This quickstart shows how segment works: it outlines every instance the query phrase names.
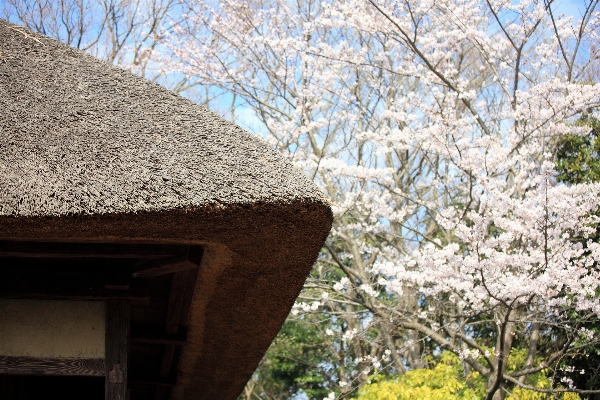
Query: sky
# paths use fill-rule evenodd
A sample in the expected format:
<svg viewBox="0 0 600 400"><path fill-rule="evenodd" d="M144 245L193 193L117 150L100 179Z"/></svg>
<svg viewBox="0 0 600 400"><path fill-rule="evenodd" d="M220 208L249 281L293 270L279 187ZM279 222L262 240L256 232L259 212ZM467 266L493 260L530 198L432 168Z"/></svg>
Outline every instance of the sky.
<svg viewBox="0 0 600 400"><path fill-rule="evenodd" d="M585 5L585 0L559 0L557 3L557 8L558 14L572 15L574 17L574 21L580 19L582 11Z"/></svg>
<svg viewBox="0 0 600 400"><path fill-rule="evenodd" d="M242 104L241 104L236 107L236 123L249 131L262 136L266 136L266 129L257 116L252 108ZM573 16L574 26L580 19L585 6L591 0L555 0L555 11L558 15L563 14ZM228 98L223 101L227 103L226 107L228 107L231 100Z"/></svg>

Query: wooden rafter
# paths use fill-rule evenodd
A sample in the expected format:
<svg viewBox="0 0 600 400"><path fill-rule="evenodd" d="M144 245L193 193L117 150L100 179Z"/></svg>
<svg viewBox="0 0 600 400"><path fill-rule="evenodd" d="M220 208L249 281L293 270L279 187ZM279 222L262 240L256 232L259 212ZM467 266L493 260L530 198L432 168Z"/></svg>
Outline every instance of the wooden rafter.
<svg viewBox="0 0 600 400"><path fill-rule="evenodd" d="M187 325L192 299L198 274L198 268L175 273L173 276L165 326L165 332L172 335L178 333L181 325ZM168 379L173 367L173 362L175 351L175 344L165 344L165 348L161 365L159 376L160 381L165 381ZM158 386L155 395L155 400L162 400L166 398L170 392L170 388L165 386ZM200 259L196 259L199 265Z"/></svg>
<svg viewBox="0 0 600 400"><path fill-rule="evenodd" d="M6 292L0 293L0 298L11 299L25 299L48 300L59 300L82 301L117 301L115 300L125 301L131 304L142 305L148 305L150 302L150 296L138 296L119 293L117 292L113 293L105 292L100 294L96 293L92 295L81 293L63 293L57 294L42 292Z"/></svg>
<svg viewBox="0 0 600 400"><path fill-rule="evenodd" d="M38 375L61 376L94 376L101 377L105 376L105 359L82 359L60 358L44 358L22 357L0 356L0 374L11 375Z"/></svg>
<svg viewBox="0 0 600 400"><path fill-rule="evenodd" d="M2 240L0 243L0 257L46 258L120 258L151 259L171 257L181 252L186 246L174 245L135 244L87 243L42 242L19 242Z"/></svg>
<svg viewBox="0 0 600 400"><path fill-rule="evenodd" d="M131 275L135 278L146 278L180 272L199 267L199 264L202 252L202 248L198 246L189 246L176 256L164 259L148 260L137 266L140 269Z"/></svg>
<svg viewBox="0 0 600 400"><path fill-rule="evenodd" d="M187 340L187 329L179 329L177 333L171 334L166 333L162 328L144 326L143 328L132 326L132 330L130 334L130 343L135 344L166 344L183 345Z"/></svg>

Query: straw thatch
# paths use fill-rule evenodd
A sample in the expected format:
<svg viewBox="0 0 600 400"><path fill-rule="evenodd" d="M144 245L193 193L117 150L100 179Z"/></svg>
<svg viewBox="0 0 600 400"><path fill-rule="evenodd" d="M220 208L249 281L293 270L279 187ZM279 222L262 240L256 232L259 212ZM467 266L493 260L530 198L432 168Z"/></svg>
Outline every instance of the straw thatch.
<svg viewBox="0 0 600 400"><path fill-rule="evenodd" d="M183 351L172 399L217 399L236 398L286 316L331 226L331 212L325 196L303 174L262 141L206 109L162 87L46 37L0 20L0 239L15 240L90 242L181 243L202 244L206 251L191 312L189 343Z"/></svg>

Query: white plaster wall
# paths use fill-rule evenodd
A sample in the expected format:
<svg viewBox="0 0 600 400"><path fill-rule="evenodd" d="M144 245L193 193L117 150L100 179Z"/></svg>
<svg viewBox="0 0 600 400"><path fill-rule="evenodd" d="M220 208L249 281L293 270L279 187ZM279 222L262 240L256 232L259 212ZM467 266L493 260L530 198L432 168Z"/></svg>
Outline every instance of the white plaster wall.
<svg viewBox="0 0 600 400"><path fill-rule="evenodd" d="M105 350L105 307L104 302L9 299L0 299L0 355L9 356L20 356L44 358L104 358Z"/></svg>

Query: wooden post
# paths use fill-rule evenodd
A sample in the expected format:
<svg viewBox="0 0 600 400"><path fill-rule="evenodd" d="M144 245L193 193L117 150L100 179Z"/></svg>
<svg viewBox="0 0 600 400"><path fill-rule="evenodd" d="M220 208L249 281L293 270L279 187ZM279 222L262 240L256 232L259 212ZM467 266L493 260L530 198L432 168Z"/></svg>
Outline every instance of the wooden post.
<svg viewBox="0 0 600 400"><path fill-rule="evenodd" d="M198 274L198 268L179 272L176 272L173 276L169 301L168 306L165 332L168 334L175 334L178 332L180 325L187 325L187 321L189 314ZM166 381L171 373L175 351L175 344L166 344L160 371L159 376L161 381ZM171 387L167 386L157 386L154 400L162 400L167 399L171 391ZM197 260L198 265L201 260Z"/></svg>
<svg viewBox="0 0 600 400"><path fill-rule="evenodd" d="M106 366L105 383L105 400L127 400L127 383L129 339L130 311L130 305L122 300L110 300L106 302L106 328L105 351Z"/></svg>

